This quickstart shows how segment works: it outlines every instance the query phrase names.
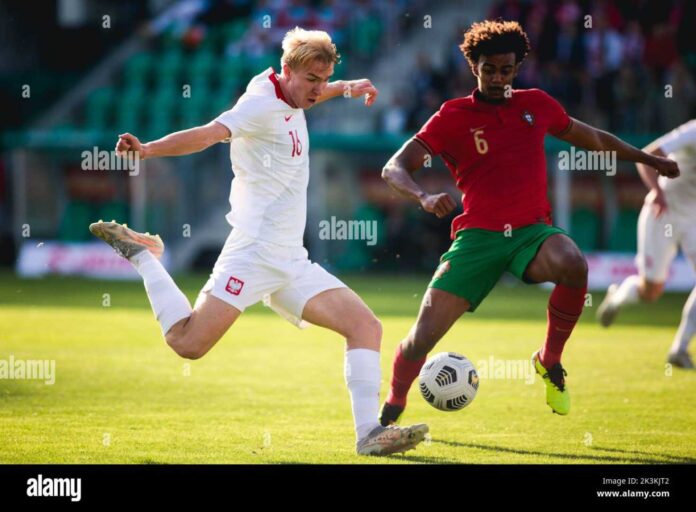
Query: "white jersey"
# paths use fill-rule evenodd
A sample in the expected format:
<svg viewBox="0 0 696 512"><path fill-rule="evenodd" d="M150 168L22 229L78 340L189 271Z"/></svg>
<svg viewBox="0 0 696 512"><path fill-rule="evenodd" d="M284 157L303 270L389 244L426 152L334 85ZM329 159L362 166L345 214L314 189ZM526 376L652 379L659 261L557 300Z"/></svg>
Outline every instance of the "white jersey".
<svg viewBox="0 0 696 512"><path fill-rule="evenodd" d="M253 238L285 246L301 246L306 223L307 203L307 188L309 177L309 141L305 115L303 109L291 107L285 99L274 70L270 68L251 79L245 92L231 109L214 119L231 130L230 157L234 174L230 195L231 210L226 217L229 223L236 229Z"/></svg>
<svg viewBox="0 0 696 512"><path fill-rule="evenodd" d="M678 178L672 179L661 176L658 179L659 187L664 190L668 208L672 213L680 218L690 219L696 222L696 118L680 126L660 138L657 142L664 153L671 159L677 162L681 173Z"/></svg>

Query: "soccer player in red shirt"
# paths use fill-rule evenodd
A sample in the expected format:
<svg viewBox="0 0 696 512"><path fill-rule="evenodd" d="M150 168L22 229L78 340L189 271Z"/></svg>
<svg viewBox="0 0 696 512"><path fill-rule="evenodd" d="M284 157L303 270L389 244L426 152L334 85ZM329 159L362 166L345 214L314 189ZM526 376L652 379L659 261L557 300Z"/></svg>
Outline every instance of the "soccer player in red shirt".
<svg viewBox="0 0 696 512"><path fill-rule="evenodd" d="M552 282L556 284L551 294L547 312L548 324L545 344L531 357L546 386L546 400L553 412L564 415L569 413L570 399L561 362L562 351L583 309L587 287L587 266L584 256L567 233L551 224L551 210L548 202L544 138L547 133L585 150L615 152L618 159L644 163L666 177L679 176L678 164L671 160L645 153L612 135L570 117L557 101L540 89L512 90L512 83L529 49L528 38L518 23L510 21L485 21L474 25L466 32L461 49L478 81L478 88L469 96L446 101L414 137L407 142L386 164L381 175L389 185L401 194L418 202L425 211L444 217L456 208L456 202L446 193L428 194L414 181L413 174L433 155L440 155L462 193L463 213L453 220L451 234L454 243L443 256L425 294L417 321L396 351L390 392L381 411L380 422L384 425L395 423L405 408L408 390L425 362L426 356L456 321L467 311L473 312L492 289L505 270L527 283Z"/></svg>

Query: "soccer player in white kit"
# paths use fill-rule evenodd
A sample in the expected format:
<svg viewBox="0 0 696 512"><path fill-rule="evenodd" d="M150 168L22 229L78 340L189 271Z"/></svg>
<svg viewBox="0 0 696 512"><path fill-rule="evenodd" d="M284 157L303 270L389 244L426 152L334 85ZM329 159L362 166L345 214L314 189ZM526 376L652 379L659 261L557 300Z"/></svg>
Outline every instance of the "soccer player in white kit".
<svg viewBox="0 0 696 512"><path fill-rule="evenodd" d="M382 427L378 422L379 395L381 379L380 358L381 324L364 302L340 280L309 259L303 244L306 215L309 172L309 141L304 110L335 96L365 97L365 105L371 105L378 92L368 79L328 82L340 57L327 32L295 28L287 33L283 41L282 72L277 74L270 68L253 78L233 108L206 125L174 133L152 142L142 143L128 132L118 137L117 152L134 151L142 158L186 155L202 150L218 142L229 141L234 176L230 195L231 211L226 217L232 228L208 281L201 291L193 308L158 260L165 248L159 236L139 233L115 222L98 222L89 226L91 232L111 245L118 253L127 258L141 275L154 312L168 345L183 358L198 359L209 351L247 307L262 301L300 328L306 322L333 330L346 337L345 378L350 393L357 440L356 449L359 455L384 455L412 449L424 439L429 427L423 424L406 427Z"/></svg>
<svg viewBox="0 0 696 512"><path fill-rule="evenodd" d="M638 253L635 260L640 274L629 276L619 285L613 284L609 287L606 297L598 309L598 319L606 328L612 324L619 310L623 305L635 303L639 301L652 302L658 299L662 294L671 264L679 247L696 271L696 118L682 125L653 142L646 148L646 152L660 156L667 156L678 163L681 175L674 179L660 177L651 169L642 164L637 164L638 170L645 184L650 190L640 214L638 224ZM694 365L687 350L688 344L696 332L696 286L689 296L683 309L681 322L668 355L668 362L677 367L693 369Z"/></svg>

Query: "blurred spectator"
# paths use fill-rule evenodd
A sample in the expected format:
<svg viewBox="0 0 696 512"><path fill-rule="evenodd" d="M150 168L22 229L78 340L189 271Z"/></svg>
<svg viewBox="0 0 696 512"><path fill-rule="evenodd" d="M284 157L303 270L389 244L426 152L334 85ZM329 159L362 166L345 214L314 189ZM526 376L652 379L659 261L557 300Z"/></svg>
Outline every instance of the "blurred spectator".
<svg viewBox="0 0 696 512"><path fill-rule="evenodd" d="M593 29L587 31L585 37L585 46L587 54L587 70L594 83L597 106L604 116L604 120L601 124L611 130L617 129L615 112L617 107L614 95L614 83L623 58L623 38L610 24L602 12L598 10L593 17Z"/></svg>
<svg viewBox="0 0 696 512"><path fill-rule="evenodd" d="M314 15L314 20L315 28L319 30L323 30L331 34L332 39L339 48L344 44L346 36L344 30L350 15L347 9L339 2L335 0L324 0L317 9Z"/></svg>
<svg viewBox="0 0 696 512"><path fill-rule="evenodd" d="M617 116L616 125L620 131L627 131L633 128L645 127L644 105L647 98L644 82L640 74L639 68L631 66L629 62L624 62L620 69L615 83L614 94L615 99L618 106L616 114Z"/></svg>
<svg viewBox="0 0 696 512"><path fill-rule="evenodd" d="M654 71L656 80L660 81L663 77L665 72L678 57L675 37L673 28L668 23L660 23L653 26L647 39L645 46L644 63Z"/></svg>
<svg viewBox="0 0 696 512"><path fill-rule="evenodd" d="M506 20L510 20L514 19L524 23L524 16L526 15L527 9L522 7L522 2L519 0L500 0L492 9L489 18L494 19L501 18Z"/></svg>
<svg viewBox="0 0 696 512"><path fill-rule="evenodd" d="M415 69L412 74L412 82L416 95L422 97L427 91L432 89L439 90L443 90L445 86L446 82L445 76L438 70L433 67L432 62L428 54L424 52L419 52L416 58L416 64Z"/></svg>
<svg viewBox="0 0 696 512"><path fill-rule="evenodd" d="M412 112L409 120L408 129L409 132L416 132L423 126L434 113L438 111L444 101L450 98L443 98L435 88L429 88L424 94L419 97L419 101L416 109Z"/></svg>
<svg viewBox="0 0 696 512"><path fill-rule="evenodd" d="M696 117L696 84L694 79L684 64L682 60L676 60L666 73L664 86L658 91L663 97L661 104L665 106L658 111L662 113L662 124L667 129L672 129L684 123L690 119ZM671 92L671 97L665 97L667 90ZM664 87L669 85L670 89Z"/></svg>
<svg viewBox="0 0 696 512"><path fill-rule="evenodd" d="M281 28L291 29L297 26L305 28L310 28L313 23L313 16L312 12L308 6L306 0L290 0L280 11L278 19L278 23Z"/></svg>
<svg viewBox="0 0 696 512"><path fill-rule="evenodd" d="M407 126L409 113L407 107L407 94L403 91L396 91L392 98L389 106L381 113L380 122L380 131L384 133L393 134L398 134L405 133Z"/></svg>
<svg viewBox="0 0 696 512"><path fill-rule="evenodd" d="M576 20L565 20L560 24L560 28L555 47L556 49L555 61L566 66L575 67L581 66L585 59L586 55L586 50L583 44L583 39L578 29L578 25Z"/></svg>
<svg viewBox="0 0 696 512"><path fill-rule="evenodd" d="M637 3L614 0L577 0L549 1L500 0L493 5L488 17L520 21L528 34L532 48L516 80L516 87L523 88L541 87L558 99L570 113L599 126L626 133L654 133L668 130L694 115L696 104L694 85L696 78L696 38L692 35L696 22L696 2L688 0ZM466 27L459 27L453 34L443 70L434 69L426 55L420 55L413 78L414 95L409 106L411 113L408 129L419 129L418 123L436 111L425 103L433 104L437 95L443 100L469 95L476 83L459 49ZM664 86L671 84L676 100L669 103L664 95Z"/></svg>
<svg viewBox="0 0 696 512"><path fill-rule="evenodd" d="M645 40L638 22L634 20L629 22L627 25L623 42L623 59L630 64L635 65L640 65L644 52L645 44Z"/></svg>

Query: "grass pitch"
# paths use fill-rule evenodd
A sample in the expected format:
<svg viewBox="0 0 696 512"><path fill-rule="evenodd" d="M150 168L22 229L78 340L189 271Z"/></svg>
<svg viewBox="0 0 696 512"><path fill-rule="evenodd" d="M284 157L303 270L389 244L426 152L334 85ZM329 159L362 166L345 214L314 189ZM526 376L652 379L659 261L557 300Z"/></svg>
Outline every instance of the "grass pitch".
<svg viewBox="0 0 696 512"><path fill-rule="evenodd" d="M302 332L260 305L248 310L210 353L197 362L180 359L164 343L141 283L96 281L56 277L39 280L21 280L6 272L0 275L0 360L55 360L55 384L25 379L0 379L0 463L503 463L516 464L577 463L696 463L696 372L665 368L665 356L678 324L685 294L669 294L653 305L640 305L622 312L618 324L606 331L593 321L601 296L595 293L563 355L573 404L569 417L554 416L544 401L544 387L538 376L532 384L523 375L495 374L481 380L477 399L464 411L445 413L432 409L413 387L403 423L428 422L433 438L409 453L386 458L356 457L348 393L343 380L343 339L317 326ZM477 312L460 320L435 350L462 352L478 366L527 360L544 339L547 289L498 286ZM346 281L364 298L384 323L382 397L387 394L393 350L414 321L428 277L346 277ZM206 277L196 274L175 279L193 301Z"/></svg>

